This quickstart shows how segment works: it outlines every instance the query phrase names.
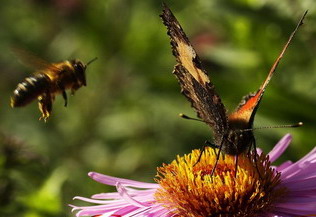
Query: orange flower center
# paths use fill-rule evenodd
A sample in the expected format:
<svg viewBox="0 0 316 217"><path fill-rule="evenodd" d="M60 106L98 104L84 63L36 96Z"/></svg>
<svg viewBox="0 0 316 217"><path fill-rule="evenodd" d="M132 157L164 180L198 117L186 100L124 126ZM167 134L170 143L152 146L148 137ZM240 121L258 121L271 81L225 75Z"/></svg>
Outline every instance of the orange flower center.
<svg viewBox="0 0 316 217"><path fill-rule="evenodd" d="M199 162L197 163L198 158L200 154L200 150L194 150L189 154L183 157L179 157L170 164L165 164L159 168L156 180L161 186L155 194L156 200L178 216L196 217L227 216L234 216L251 217L263 214L273 209L273 204L286 194L286 189L279 186L280 182L280 174L270 167L270 162L267 156L263 154L257 157L255 164L255 154L248 155L242 154L238 156L237 174L235 176L235 156L220 154L219 160L214 173L210 174L216 161L216 154L214 149L209 147L205 149Z"/></svg>

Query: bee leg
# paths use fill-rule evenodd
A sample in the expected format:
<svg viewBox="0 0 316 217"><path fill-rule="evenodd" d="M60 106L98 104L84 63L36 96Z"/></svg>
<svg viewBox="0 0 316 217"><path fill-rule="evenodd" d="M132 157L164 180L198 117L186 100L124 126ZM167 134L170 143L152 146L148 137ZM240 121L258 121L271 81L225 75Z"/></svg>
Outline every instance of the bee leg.
<svg viewBox="0 0 316 217"><path fill-rule="evenodd" d="M64 107L67 107L68 99L67 98L67 94L65 90L65 88L63 84L60 83L62 82L58 82L57 84L61 91L62 91L62 95L65 102L64 105Z"/></svg>
<svg viewBox="0 0 316 217"><path fill-rule="evenodd" d="M62 95L65 101L64 107L67 107L68 99L67 98L67 94L65 90L63 90L62 93Z"/></svg>
<svg viewBox="0 0 316 217"><path fill-rule="evenodd" d="M53 100L51 95L50 93L46 93L38 97L38 102L39 110L41 111L42 115L39 119L39 120L43 120L42 119L46 122L50 115L52 110L52 104Z"/></svg>
<svg viewBox="0 0 316 217"><path fill-rule="evenodd" d="M71 89L71 95L73 96L78 88L79 87L73 86Z"/></svg>

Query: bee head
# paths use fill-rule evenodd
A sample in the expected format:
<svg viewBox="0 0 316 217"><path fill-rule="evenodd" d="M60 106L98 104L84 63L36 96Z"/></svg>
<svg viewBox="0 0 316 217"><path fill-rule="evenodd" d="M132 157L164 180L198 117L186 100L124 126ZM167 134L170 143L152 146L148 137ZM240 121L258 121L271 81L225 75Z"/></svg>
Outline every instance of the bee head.
<svg viewBox="0 0 316 217"><path fill-rule="evenodd" d="M86 86L86 78L85 74L86 66L88 65L86 65L82 62L79 60L71 60L71 63L74 69L77 80L80 86Z"/></svg>

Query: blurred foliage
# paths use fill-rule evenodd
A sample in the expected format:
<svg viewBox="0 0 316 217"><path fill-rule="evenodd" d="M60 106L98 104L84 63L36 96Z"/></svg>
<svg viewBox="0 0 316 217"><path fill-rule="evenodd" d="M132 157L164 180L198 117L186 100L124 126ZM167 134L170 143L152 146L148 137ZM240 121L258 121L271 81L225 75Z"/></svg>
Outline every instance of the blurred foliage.
<svg viewBox="0 0 316 217"><path fill-rule="evenodd" d="M179 85L171 73L175 62L171 52L165 28L159 18L161 1L85 0L15 0L2 2L0 9L0 61L1 67L0 92L0 216L23 216L27 217L48 216L73 216L67 204L74 203L71 198L77 195L88 196L92 194L114 190L88 179L87 172L92 171L143 181L153 181L156 167L163 162L170 162L178 154L188 153L192 149L201 147L206 139L211 139L210 129L203 123L181 120L177 114L182 112L191 116L196 114L179 91ZM177 17L197 50L227 108L232 111L243 95L258 88L304 10L309 9L305 24L299 31L289 48L267 90L255 120L255 126L271 126L301 121L305 123L304 127L296 129L269 129L256 131L257 145L267 151L287 132L293 133L294 142L281 159L297 160L315 146L316 120L316 64L314 60L316 48L316 8L312 0L293 1L253 0L198 0L194 1L166 1ZM63 107L62 97L58 96L54 104L53 114L48 123L38 121L39 113L36 102L16 110L9 107L10 96L15 88L32 70L22 65L10 50L14 46L25 48L52 62L74 58L78 58L86 62L97 56L98 60L87 68L87 87L83 87L71 98L67 108Z"/></svg>

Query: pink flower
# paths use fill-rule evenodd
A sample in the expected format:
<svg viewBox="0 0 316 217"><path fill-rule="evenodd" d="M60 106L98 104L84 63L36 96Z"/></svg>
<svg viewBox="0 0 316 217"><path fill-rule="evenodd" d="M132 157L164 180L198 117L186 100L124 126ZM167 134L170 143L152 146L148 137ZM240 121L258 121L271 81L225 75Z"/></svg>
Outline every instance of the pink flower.
<svg viewBox="0 0 316 217"><path fill-rule="evenodd" d="M207 172L210 171L208 164L213 165L214 163L211 159L215 157L211 148L202 156L199 168L190 169L199 155L199 151L195 150L191 154L179 157L173 162L158 169L157 182L161 184L147 183L112 177L93 172L88 173L91 178L106 185L116 186L117 192L96 194L90 198L78 197L73 198L95 204L90 206L77 206L71 205L77 216L111 216L115 217L126 216L148 216L152 217L191 216L218 216L221 212L222 216L272 216L276 217L305 216L311 216L316 214L316 148L297 162L286 161L279 166L268 166L273 162L285 151L291 141L291 135L284 136L269 154L269 158L262 154L259 158L257 164L262 178L258 178L257 169L249 169L249 157L239 159L238 171L237 176L230 172L230 167L235 168L233 158L225 156L218 165L218 174L214 173L213 178L209 178ZM248 204L243 203L236 212L236 206L244 199ZM210 210L207 215L201 212L206 210ZM217 193L213 199L213 192ZM226 195L222 199L221 194ZM184 173L185 178L181 177Z"/></svg>

